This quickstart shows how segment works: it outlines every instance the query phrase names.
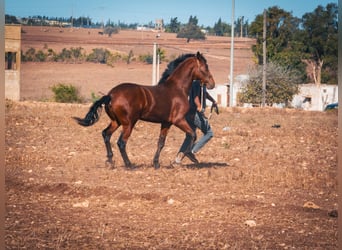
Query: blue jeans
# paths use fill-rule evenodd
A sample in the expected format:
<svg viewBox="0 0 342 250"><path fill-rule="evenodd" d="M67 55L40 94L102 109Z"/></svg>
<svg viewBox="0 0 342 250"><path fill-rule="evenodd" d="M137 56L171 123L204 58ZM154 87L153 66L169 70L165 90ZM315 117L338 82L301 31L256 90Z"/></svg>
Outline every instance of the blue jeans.
<svg viewBox="0 0 342 250"><path fill-rule="evenodd" d="M200 129L203 134L201 138L196 142L196 136L195 138L193 146L192 143L192 138L190 135L186 135L186 136L180 149L179 152L187 152L191 151L193 153L197 153L213 136L214 135L209 123L208 119L201 113L199 112L194 113L196 114L187 114L186 118L190 126L195 133L196 135L196 128ZM192 145L192 148L189 147Z"/></svg>

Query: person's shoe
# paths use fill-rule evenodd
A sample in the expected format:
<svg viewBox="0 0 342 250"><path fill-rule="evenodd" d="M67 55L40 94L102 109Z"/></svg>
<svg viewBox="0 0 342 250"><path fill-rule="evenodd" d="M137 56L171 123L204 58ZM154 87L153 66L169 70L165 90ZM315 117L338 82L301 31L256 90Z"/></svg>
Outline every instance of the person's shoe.
<svg viewBox="0 0 342 250"><path fill-rule="evenodd" d="M180 165L182 161L182 160L184 157L185 156L183 152L179 152L176 157L175 160L171 163L171 167L172 165L173 167L177 165Z"/></svg>
<svg viewBox="0 0 342 250"><path fill-rule="evenodd" d="M192 152L189 152L185 153L185 156L189 159L194 163L198 164L199 162L196 158L194 154Z"/></svg>

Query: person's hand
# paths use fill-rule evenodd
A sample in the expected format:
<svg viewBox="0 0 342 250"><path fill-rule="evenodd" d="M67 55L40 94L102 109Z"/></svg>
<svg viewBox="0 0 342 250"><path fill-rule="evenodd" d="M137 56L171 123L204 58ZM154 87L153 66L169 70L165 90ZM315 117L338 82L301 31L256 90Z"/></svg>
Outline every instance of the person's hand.
<svg viewBox="0 0 342 250"><path fill-rule="evenodd" d="M213 102L211 109L211 114L214 109L216 113L219 114L219 110L216 102Z"/></svg>
<svg viewBox="0 0 342 250"><path fill-rule="evenodd" d="M208 119L205 114L205 110L200 108L198 108L197 111L200 115L206 119Z"/></svg>

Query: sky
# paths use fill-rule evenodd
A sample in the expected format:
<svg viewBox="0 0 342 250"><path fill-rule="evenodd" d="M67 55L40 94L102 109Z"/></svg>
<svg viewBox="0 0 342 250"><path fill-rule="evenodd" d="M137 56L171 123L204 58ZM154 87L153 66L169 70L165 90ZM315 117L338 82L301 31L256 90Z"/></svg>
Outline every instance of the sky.
<svg viewBox="0 0 342 250"><path fill-rule="evenodd" d="M89 16L93 22L106 22L110 20L115 23L121 22L128 24L137 23L141 25L153 22L157 19L163 19L165 24L170 23L171 18L175 18L182 23L187 23L190 16L196 16L198 20L198 25L213 26L221 18L222 22L231 23L232 9L232 4L233 0L95 0L59 0L55 1L39 0L5 0L5 13L11 15L21 17L25 17L37 15L52 17L72 17ZM257 15L262 14L263 10L273 6L277 6L291 13L296 17L302 17L305 13L313 11L319 5L325 6L329 3L334 3L338 4L338 0L299 0L295 1L291 0L235 0L235 20L242 16L251 23Z"/></svg>

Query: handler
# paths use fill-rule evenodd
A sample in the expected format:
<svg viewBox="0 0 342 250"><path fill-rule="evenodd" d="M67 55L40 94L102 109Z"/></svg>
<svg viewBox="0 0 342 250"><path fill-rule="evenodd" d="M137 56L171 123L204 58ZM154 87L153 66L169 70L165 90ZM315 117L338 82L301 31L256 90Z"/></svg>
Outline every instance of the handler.
<svg viewBox="0 0 342 250"><path fill-rule="evenodd" d="M208 119L204 114L206 106L206 99L212 102L212 108L215 108L216 113L219 114L217 104L213 97L207 92L205 85L202 85L199 80L195 80L192 84L189 94L189 99L190 109L186 115L186 119L192 129L195 133L194 143L190 151L189 148L192 144L192 137L187 134L183 142L177 155L174 164L180 164L182 160L185 156L195 163L199 163L195 156L196 153L212 138L214 134L209 123ZM201 138L196 142L196 129L198 128L201 130L203 134Z"/></svg>

